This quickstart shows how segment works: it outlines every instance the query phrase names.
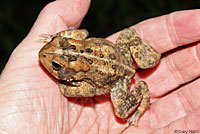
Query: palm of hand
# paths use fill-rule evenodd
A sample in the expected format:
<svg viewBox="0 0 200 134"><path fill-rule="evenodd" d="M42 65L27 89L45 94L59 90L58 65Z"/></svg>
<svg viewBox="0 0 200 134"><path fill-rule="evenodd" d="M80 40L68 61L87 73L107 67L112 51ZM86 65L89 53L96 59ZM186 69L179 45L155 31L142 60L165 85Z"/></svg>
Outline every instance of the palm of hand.
<svg viewBox="0 0 200 134"><path fill-rule="evenodd" d="M118 133L124 124L121 120L115 117L110 100L109 95L100 96L96 96L92 98L66 98L62 96L56 84L41 67L38 61L38 51L44 45L34 42L40 33L54 33L70 27L78 27L88 8L89 4L88 0L76 2L62 0L64 1L57 1L47 6L40 15L29 35L23 41L14 51L0 78L0 113L1 117L0 124L0 132L17 133L54 133ZM172 134L176 129L193 129L198 130L200 121L198 120L199 116L200 105L198 98L200 95L199 91L200 80L195 78L200 77L200 72L198 68L200 67L199 60L199 45L195 44L171 53L165 56L158 67L150 74L146 75L149 70L145 71L141 71L136 74L135 82L143 78L148 82L151 93L152 100L152 104L149 110L147 110L140 120L137 128L133 126L127 129L125 133L159 133L167 131ZM148 20L135 26L136 29L145 31L140 31L148 40L149 44L152 44L159 51L163 53L175 48L175 47L195 42L199 40L200 34L196 27L199 27L198 21L198 17L199 10L194 10L177 13L154 19L155 21ZM193 80L195 81L185 85L174 92L164 95L181 85ZM116 40L118 33L107 38L112 41ZM193 26L182 22L189 22L186 20L193 20ZM63 5L67 7L62 10L57 10ZM145 32L149 30L154 33L153 35ZM157 27L153 30L147 26ZM166 24L162 24L163 20L165 20ZM70 15L66 10L70 10ZM163 28L160 27L167 27L167 30ZM73 5L70 9L69 5ZM75 12L71 12L73 8Z"/></svg>

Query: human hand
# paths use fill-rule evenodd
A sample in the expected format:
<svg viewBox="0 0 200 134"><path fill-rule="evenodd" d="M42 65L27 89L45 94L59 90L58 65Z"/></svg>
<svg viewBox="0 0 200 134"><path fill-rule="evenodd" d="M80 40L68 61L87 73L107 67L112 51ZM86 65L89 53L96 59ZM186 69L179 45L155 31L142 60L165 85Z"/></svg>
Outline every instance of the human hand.
<svg viewBox="0 0 200 134"><path fill-rule="evenodd" d="M46 6L39 16L28 36L24 39L14 51L0 77L0 133L10 133L14 134L29 133L45 134L81 133L117 133L126 124L115 117L109 95L96 96L91 98L69 98L62 96L56 84L40 65L38 59L38 52L44 44L35 42L42 33L53 34L59 31L73 27L78 28L89 7L90 0L58 0ZM200 46L196 42L200 40L199 23L199 16L200 10L192 10L173 13L168 15L148 20L133 26L143 38L158 51L162 53L166 53L158 66L152 69L143 70L136 72L135 81L144 80L148 83L151 94L151 105L139 121L138 127L130 126L124 133L175 133L175 130L199 130L200 119L200 103L199 99L200 94L199 90L200 84L200 64L199 60L200 56ZM107 38L114 42L119 34L117 33ZM180 46L185 45L195 43L168 53L167 52Z"/></svg>

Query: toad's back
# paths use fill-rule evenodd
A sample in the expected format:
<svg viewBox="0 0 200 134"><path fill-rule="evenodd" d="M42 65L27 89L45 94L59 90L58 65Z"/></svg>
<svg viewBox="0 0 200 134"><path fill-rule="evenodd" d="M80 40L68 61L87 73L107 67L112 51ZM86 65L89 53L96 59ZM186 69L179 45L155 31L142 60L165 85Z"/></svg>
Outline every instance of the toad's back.
<svg viewBox="0 0 200 134"><path fill-rule="evenodd" d="M84 80L92 84L95 84L95 86L107 88L114 84L119 78L123 78L124 76L128 76L132 77L135 71L133 67L129 65L128 61L126 60L124 56L120 54L118 48L113 43L101 38L89 38L85 40L79 40L69 39L61 37L56 37L42 49L40 55L45 54L46 58L48 54L52 56L48 61L52 61L62 66L62 68L56 71L53 67L44 67L47 68L51 68L52 74L57 78L61 80L71 80L69 79L78 80ZM49 65L53 65L50 62Z"/></svg>

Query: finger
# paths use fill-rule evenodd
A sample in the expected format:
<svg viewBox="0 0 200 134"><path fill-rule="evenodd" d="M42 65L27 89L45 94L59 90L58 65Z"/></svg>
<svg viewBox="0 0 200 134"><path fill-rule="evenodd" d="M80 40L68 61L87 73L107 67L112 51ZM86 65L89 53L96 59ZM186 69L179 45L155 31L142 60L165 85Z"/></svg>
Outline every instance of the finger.
<svg viewBox="0 0 200 134"><path fill-rule="evenodd" d="M172 123L167 126L164 127L153 132L153 134L161 134L159 133L165 134L186 133L199 133L200 129L200 109L198 109L187 116Z"/></svg>
<svg viewBox="0 0 200 134"><path fill-rule="evenodd" d="M200 40L200 22L199 24L200 17L199 19L200 10L198 9L199 10L194 10L180 11L159 17L146 20L134 26L133 26L141 37L148 43L161 53L163 53L175 48L179 46L195 42ZM119 32L107 38L110 40L114 42L115 42L119 34Z"/></svg>
<svg viewBox="0 0 200 134"><path fill-rule="evenodd" d="M142 38L151 45L157 50L162 53L166 52L179 46L184 45L195 42L200 40L200 32L199 27L200 25L199 20L199 16L200 10L190 10L186 11L182 11L176 12L163 16L147 20L136 25L134 27ZM150 72L152 73L149 77L140 75L139 78L135 77L136 81L143 77L148 84L151 91L151 96L156 97L160 96L177 87L196 78L196 77L200 76L198 68L199 66L199 45L198 47L194 47L181 52L176 53L161 60L161 62L159 66L155 72ZM110 40L115 41L119 34L119 32L107 38ZM139 74L145 73L147 74L147 72L143 72ZM183 56L185 58L179 58Z"/></svg>
<svg viewBox="0 0 200 134"><path fill-rule="evenodd" d="M38 43L34 40L37 40L40 34L42 34L47 33L47 34L56 32L61 30L62 29L66 29L70 27L76 27L80 24L88 9L90 2L90 0L59 0L51 3L46 6L41 12L33 27L28 35L13 52L4 70L1 75L3 78L3 75L5 79L8 79L13 78L13 73L17 73L15 75L19 77L23 75L24 76L22 77L27 79L27 75L31 76L30 73L36 72L36 69L40 69L38 73L42 70L39 66L38 57L38 53L40 49L44 44L42 43ZM35 69L35 71L31 71L28 73L23 72L25 68L28 70L32 68L34 68L33 70ZM21 79L17 78L16 80L18 81ZM22 70L20 71L15 71L17 70Z"/></svg>
<svg viewBox="0 0 200 134"><path fill-rule="evenodd" d="M186 48L169 55L163 58L162 59L159 65L156 69L157 70L152 72L152 70L151 69L143 70L136 73L135 80L136 81L143 79L148 83L149 88L151 92L151 97L157 97L161 96L185 83L189 82L200 76L200 48L200 44L198 45L194 45Z"/></svg>
<svg viewBox="0 0 200 134"><path fill-rule="evenodd" d="M40 33L41 34L54 34L62 30L65 30L71 28L77 28L80 24L82 20L86 14L88 10L90 4L90 0L75 0L77 1L71 0L58 0L51 3L50 3L46 6L44 8L39 15L32 29L29 34L28 38L31 40L37 39Z"/></svg>
<svg viewBox="0 0 200 134"><path fill-rule="evenodd" d="M149 112L149 116L147 117L150 122L150 127L153 128L160 128L166 126L172 122L182 118L186 116L199 108L200 108L200 103L199 99L200 95L199 89L200 85L200 79L198 79L193 82L189 84L188 84L174 92L164 97L153 102L150 108Z"/></svg>

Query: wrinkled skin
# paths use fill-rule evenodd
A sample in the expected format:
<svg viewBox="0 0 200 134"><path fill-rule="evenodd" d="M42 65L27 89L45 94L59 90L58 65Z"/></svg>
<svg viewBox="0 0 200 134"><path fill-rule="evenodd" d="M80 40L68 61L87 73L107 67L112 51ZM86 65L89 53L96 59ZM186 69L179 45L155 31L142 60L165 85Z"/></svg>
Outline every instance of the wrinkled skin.
<svg viewBox="0 0 200 134"><path fill-rule="evenodd" d="M64 134L89 133L117 133L125 123L115 117L110 100L109 96L105 96L89 98L66 98L61 95L57 85L40 66L38 59L38 52L44 44L35 42L39 34L46 33L52 34L70 27L78 27L87 11L90 2L86 0L60 0L50 4L43 10L29 34L19 45L14 51L1 75L0 80L0 133L17 134L21 133L46 134L51 134L60 133ZM139 71L134 79L137 81L142 78L147 81L149 85L152 103L150 107L141 118L137 127L131 126L124 133L138 133L142 134L163 133L174 133L175 129L182 130L200 130L200 103L199 99L200 93L200 82L199 45L193 44L165 55L157 68L154 68L150 71ZM175 13L145 21L134 26L134 27L145 40L154 45L153 47L160 52L165 53L177 47L193 43L200 40L199 21L200 10L188 10ZM115 34L107 38L111 41L115 41L119 34ZM74 12L70 11L70 7L73 7ZM181 84L185 84L182 87L178 88ZM176 91L167 93L176 89Z"/></svg>

